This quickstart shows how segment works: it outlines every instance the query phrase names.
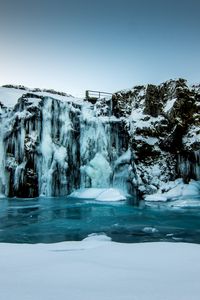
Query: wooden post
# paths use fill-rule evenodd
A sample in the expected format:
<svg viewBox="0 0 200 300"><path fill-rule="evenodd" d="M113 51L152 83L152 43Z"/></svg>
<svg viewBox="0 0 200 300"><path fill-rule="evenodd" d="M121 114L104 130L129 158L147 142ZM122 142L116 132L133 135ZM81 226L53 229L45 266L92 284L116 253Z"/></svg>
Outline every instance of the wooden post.
<svg viewBox="0 0 200 300"><path fill-rule="evenodd" d="M89 98L89 92L90 91L86 90L86 100L90 99Z"/></svg>

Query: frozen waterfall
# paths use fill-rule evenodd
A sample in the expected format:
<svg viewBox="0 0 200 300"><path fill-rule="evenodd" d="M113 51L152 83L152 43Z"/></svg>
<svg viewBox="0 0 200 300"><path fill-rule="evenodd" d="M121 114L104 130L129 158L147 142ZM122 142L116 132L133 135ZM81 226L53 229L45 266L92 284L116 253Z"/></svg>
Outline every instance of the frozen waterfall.
<svg viewBox="0 0 200 300"><path fill-rule="evenodd" d="M0 145L0 194L4 194L7 196L27 197L46 196L59 196L68 194L79 188L103 188L116 186L126 192L130 192L129 185L132 175L131 158L131 153L128 149L128 134L124 127L123 120L101 113L98 108L86 102L83 104L74 103L73 101L63 102L49 97L39 96L30 93L22 96L10 114L5 116L1 112Z"/></svg>

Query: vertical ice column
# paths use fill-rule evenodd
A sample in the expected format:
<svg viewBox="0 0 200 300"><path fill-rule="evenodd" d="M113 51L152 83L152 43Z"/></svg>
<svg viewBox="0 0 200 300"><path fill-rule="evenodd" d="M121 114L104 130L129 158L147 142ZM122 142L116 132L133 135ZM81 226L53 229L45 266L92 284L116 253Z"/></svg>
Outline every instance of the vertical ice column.
<svg viewBox="0 0 200 300"><path fill-rule="evenodd" d="M4 126L3 121L4 120L0 119L0 151L0 195L4 195L6 191L6 184L5 167L5 152L3 139L4 135Z"/></svg>
<svg viewBox="0 0 200 300"><path fill-rule="evenodd" d="M53 147L51 134L52 132L52 98L48 98L44 100L44 105L42 111L42 118L41 147L40 145L41 156L39 160L38 161L38 166L37 166L39 170L39 193L40 195L51 196L52 192L52 174L51 167L53 152Z"/></svg>
<svg viewBox="0 0 200 300"><path fill-rule="evenodd" d="M39 194L47 196L57 196L64 195L68 193L68 180L70 180L69 175L67 172L68 168L68 162L69 158L68 151L69 146L73 143L71 136L72 124L69 115L69 108L67 103L58 102L58 101L47 97L44 101L44 105L42 109L41 143L40 146L40 158L37 166L39 181Z"/></svg>
<svg viewBox="0 0 200 300"><path fill-rule="evenodd" d="M199 180L200 180L200 150L196 150L198 151L194 151L195 161L194 168L194 172L196 176L196 179Z"/></svg>
<svg viewBox="0 0 200 300"><path fill-rule="evenodd" d="M93 110L89 107L82 107L82 114L80 138L80 144L81 166L81 187L108 187L110 184L110 179L112 171L110 164L110 127L107 120L100 117L96 117Z"/></svg>
<svg viewBox="0 0 200 300"><path fill-rule="evenodd" d="M65 195L69 193L68 189L69 183L70 178L68 172L68 164L73 164L73 162L69 162L69 148L73 141L71 135L72 128L72 124L69 115L69 107L67 103L58 102L54 101L54 126L53 131L55 131L53 134L54 139L53 142L53 158L51 168L52 172L53 188L54 189L53 194L56 195Z"/></svg>
<svg viewBox="0 0 200 300"><path fill-rule="evenodd" d="M179 172L181 177L184 178L185 181L187 181L190 179L200 180L200 151L198 150L196 150L184 156L179 154L177 162L178 172Z"/></svg>

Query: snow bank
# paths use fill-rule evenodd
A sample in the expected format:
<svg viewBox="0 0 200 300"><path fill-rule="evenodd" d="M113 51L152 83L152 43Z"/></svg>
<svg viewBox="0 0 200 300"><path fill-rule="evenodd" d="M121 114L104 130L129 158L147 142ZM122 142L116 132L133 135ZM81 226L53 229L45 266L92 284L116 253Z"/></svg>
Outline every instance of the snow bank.
<svg viewBox="0 0 200 300"><path fill-rule="evenodd" d="M82 98L76 98L70 95L66 94L65 97L63 94L63 96L56 93L52 93L43 91L36 91L29 89L28 88L24 90L22 89L12 88L4 87L0 87L0 102L4 104L7 107L12 107L17 103L18 99L22 97L22 95L29 93L29 92L36 95L45 97L49 97L54 98L63 102L72 102L76 103L83 104L84 102ZM31 101L36 104L39 102L37 98L32 98Z"/></svg>
<svg viewBox="0 0 200 300"><path fill-rule="evenodd" d="M17 102L17 101L22 95L26 93L26 91L18 89L10 88L0 87L0 102L4 104L6 107L10 107L14 106Z"/></svg>
<svg viewBox="0 0 200 300"><path fill-rule="evenodd" d="M80 242L66 242L55 244L38 244L34 245L22 244L0 244L0 263L1 267L0 278L0 298L8 300L41 300L45 299L52 300L62 300L66 299L71 300L108 300L112 299L119 300L175 300L179 299L184 300L199 300L200 290L199 280L200 274L200 246L195 244L173 243L157 243L123 244L111 242L103 236L91 236Z"/></svg>
<svg viewBox="0 0 200 300"><path fill-rule="evenodd" d="M168 190L165 192L161 193L160 191L157 193L150 195L145 196L144 200L147 201L165 201L174 199L186 196L200 196L200 181L191 180L188 184L184 184L182 179L178 179L173 182L169 182L163 185L163 189Z"/></svg>
<svg viewBox="0 0 200 300"><path fill-rule="evenodd" d="M119 201L126 200L126 198L125 196L120 190L112 188L105 189L99 188L89 188L87 189L80 189L72 193L71 193L69 197L74 197L82 199L94 199L98 201Z"/></svg>

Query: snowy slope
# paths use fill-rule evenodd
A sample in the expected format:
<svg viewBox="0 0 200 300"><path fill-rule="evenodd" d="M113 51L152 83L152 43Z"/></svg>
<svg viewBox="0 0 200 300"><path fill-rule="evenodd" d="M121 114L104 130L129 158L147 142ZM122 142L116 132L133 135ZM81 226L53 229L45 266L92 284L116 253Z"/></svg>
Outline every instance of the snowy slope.
<svg viewBox="0 0 200 300"><path fill-rule="evenodd" d="M17 102L17 101L24 93L24 91L17 89L12 88L8 88L0 87L0 102L6 106L6 107L10 107L14 106Z"/></svg>
<svg viewBox="0 0 200 300"><path fill-rule="evenodd" d="M51 97L61 101L66 102L72 101L74 102L83 103L83 99L79 98L74 98L73 96L66 94L66 96L57 94L56 92L54 93L46 92L45 90L35 89L30 89L28 88L20 89L17 85L16 88L12 87L0 87L0 102L6 106L7 107L13 107L17 102L20 97L25 94L30 93L40 96L47 97Z"/></svg>
<svg viewBox="0 0 200 300"><path fill-rule="evenodd" d="M158 243L124 244L110 242L108 237L104 236L92 236L80 242L66 242L55 244L39 244L33 245L23 244L0 244L0 263L1 267L0 278L0 298L7 300L41 300L45 299L50 300L62 300L66 299L71 300L108 300L112 299L119 300L199 300L200 290L199 280L200 274L200 246L195 244L173 243Z"/></svg>

